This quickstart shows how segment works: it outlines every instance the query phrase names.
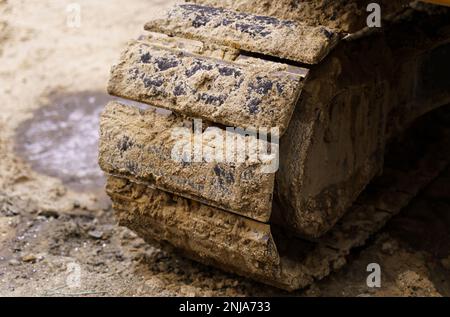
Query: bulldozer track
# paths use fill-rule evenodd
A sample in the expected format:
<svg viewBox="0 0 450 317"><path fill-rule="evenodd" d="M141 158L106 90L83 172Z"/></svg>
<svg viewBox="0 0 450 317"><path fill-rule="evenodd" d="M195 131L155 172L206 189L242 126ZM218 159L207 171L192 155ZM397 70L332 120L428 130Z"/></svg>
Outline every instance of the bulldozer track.
<svg viewBox="0 0 450 317"><path fill-rule="evenodd" d="M360 247L389 220L409 204L419 193L448 167L450 160L450 128L444 124L436 126L439 138L433 141L419 157L405 155L405 160L415 162L404 169L388 167L381 176L369 185L346 214L329 233L316 241L306 241L277 228L221 210L151 188L143 184L137 184L127 179L110 176L108 181L107 190L112 199L120 224L132 228L148 241L167 247L175 246L182 254L195 260L246 276L277 287L292 291L306 286L325 277L346 264L346 258L353 248Z"/></svg>
<svg viewBox="0 0 450 317"><path fill-rule="evenodd" d="M345 32L292 20L240 12L229 9L192 4L176 5L164 18L148 22L144 29L152 33L128 44L111 73L108 89L109 94L149 104L151 109L146 110L113 101L107 105L101 117L99 165L108 175L107 192L112 199L119 223L135 231L146 240L174 249L195 260L290 291L309 285L342 267L353 248L361 246L448 166L450 155L448 117L444 112L437 120L432 112L449 102L450 73L441 70L449 66L447 56L450 46L448 10L427 5L411 6L391 12L389 23L378 32L369 32L344 40ZM404 133L420 117L423 125L413 125L417 131L434 131L419 150L403 151L396 160L404 164L382 164L389 144ZM252 146L242 149L244 160L190 160L197 152L235 148L227 143L230 135ZM277 169L267 171L264 160L251 158L250 153L260 152L260 143L266 149L275 144ZM172 131L185 128L189 136L184 141L189 151L183 153L181 160L173 160L173 151L179 144ZM242 129L265 129L263 142L253 133L229 133ZM201 151L190 142L200 136ZM268 129L279 128L279 134L270 132L271 142L267 141ZM205 119L205 126L195 127L195 120ZM223 140L220 146L210 140ZM170 110L163 113L154 107Z"/></svg>

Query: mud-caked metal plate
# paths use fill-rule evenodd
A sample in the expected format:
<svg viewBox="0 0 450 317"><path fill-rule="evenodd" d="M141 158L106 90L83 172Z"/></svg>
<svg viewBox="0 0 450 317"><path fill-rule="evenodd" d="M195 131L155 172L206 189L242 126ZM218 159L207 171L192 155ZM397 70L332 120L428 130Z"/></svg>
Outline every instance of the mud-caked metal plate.
<svg viewBox="0 0 450 317"><path fill-rule="evenodd" d="M110 94L151 104L193 117L200 118L228 126L248 128L269 128L278 127L281 134L286 130L299 95L307 71L293 72L288 65L278 63L256 62L252 64L240 62L230 62L191 54L185 51L172 50L140 41L131 42L122 55L120 61L112 70L108 88Z"/></svg>
<svg viewBox="0 0 450 317"><path fill-rule="evenodd" d="M265 224L199 203L139 184L135 184L125 179L114 177L109 177L107 183L107 192L112 199L114 208L120 224L131 228L147 239L161 243L167 243L179 249L183 250L191 256L203 262L224 267L248 274L256 274L273 278L279 277L279 256L270 229L270 225Z"/></svg>
<svg viewBox="0 0 450 317"><path fill-rule="evenodd" d="M131 178L136 182L142 183L248 217L265 223L270 219L275 172L270 169L273 165L270 154L263 155L262 150L271 147L276 151L275 145L254 136L221 129L217 127L208 127L203 131L196 128L190 119L171 114L158 113L155 109L143 110L111 101L101 115L100 128L99 165L107 173ZM261 155L255 151L261 150ZM197 129L194 133L192 126Z"/></svg>
<svg viewBox="0 0 450 317"><path fill-rule="evenodd" d="M332 30L322 26L312 26L292 21L278 19L274 17L254 15L224 9L192 4L182 4L174 7L165 18L148 22L145 27L146 30L195 39L230 46L251 52L263 54L309 64L317 64L326 56L339 40L339 35Z"/></svg>

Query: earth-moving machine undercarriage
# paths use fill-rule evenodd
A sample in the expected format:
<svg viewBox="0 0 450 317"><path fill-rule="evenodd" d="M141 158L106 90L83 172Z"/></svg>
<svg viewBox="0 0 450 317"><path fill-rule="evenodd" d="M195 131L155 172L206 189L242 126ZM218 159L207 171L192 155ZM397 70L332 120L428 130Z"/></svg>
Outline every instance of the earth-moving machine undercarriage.
<svg viewBox="0 0 450 317"><path fill-rule="evenodd" d="M145 25L146 34L128 44L119 61L112 69L108 90L110 94L149 105L117 101L109 103L102 114L99 161L101 167L108 175L107 190L120 223L134 230L145 239L179 251L193 259L288 290L304 287L345 264L345 258L353 247L360 246L390 218L408 204L411 199L447 166L449 157L448 124L437 127L436 137L414 164L404 168L383 168L387 145L400 136L419 117L450 102L450 9L441 6L407 1L379 1L383 17L381 27L367 27L367 4L363 1L305 1L200 0L175 6L163 19L151 21Z"/></svg>

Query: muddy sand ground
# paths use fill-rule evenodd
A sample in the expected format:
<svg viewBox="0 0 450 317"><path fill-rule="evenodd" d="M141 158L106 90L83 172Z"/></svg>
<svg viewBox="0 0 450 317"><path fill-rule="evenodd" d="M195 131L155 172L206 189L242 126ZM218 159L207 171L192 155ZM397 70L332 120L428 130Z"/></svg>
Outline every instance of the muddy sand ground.
<svg viewBox="0 0 450 317"><path fill-rule="evenodd" d="M59 0L25 1L0 1L0 296L185 296L288 295L282 291L201 265L146 244L132 232L116 225L109 201L103 192L104 178L96 164L98 114L109 97L104 93L109 71L126 41L141 34L144 23L172 5L173 1L135 0L126 2L115 0L79 0L81 11L80 28L74 28L66 23L71 12L67 7L72 1ZM450 289L450 171L448 170L432 184L364 247L353 252L345 268L308 288L289 295L311 296L384 296L449 296ZM372 262L380 263L382 271L382 284L380 288L368 288L366 266ZM80 279L73 282L74 273L79 273Z"/></svg>

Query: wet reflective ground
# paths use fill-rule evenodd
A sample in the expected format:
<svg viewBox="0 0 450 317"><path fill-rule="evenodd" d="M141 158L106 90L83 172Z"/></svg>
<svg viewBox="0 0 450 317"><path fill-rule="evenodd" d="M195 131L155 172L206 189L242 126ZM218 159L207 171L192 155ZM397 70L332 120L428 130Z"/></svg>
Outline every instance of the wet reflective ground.
<svg viewBox="0 0 450 317"><path fill-rule="evenodd" d="M98 166L97 162L99 131L99 116L103 108L113 97L101 92L82 92L80 93L51 95L47 106L41 107L34 113L33 117L21 124L17 131L16 150L20 157L30 163L33 169L40 173L59 178L70 188L81 191L88 191L103 187L105 180L103 173Z"/></svg>

